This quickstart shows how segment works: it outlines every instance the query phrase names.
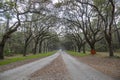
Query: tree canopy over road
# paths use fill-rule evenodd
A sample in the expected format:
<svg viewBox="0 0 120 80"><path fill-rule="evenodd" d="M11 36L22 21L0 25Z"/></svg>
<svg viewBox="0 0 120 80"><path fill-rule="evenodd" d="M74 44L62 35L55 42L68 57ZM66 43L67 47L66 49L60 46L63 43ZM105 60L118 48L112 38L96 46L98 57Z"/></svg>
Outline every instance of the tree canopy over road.
<svg viewBox="0 0 120 80"><path fill-rule="evenodd" d="M83 48L83 54L87 51L92 51L90 52L95 55L96 51L104 51L109 52L109 56L114 56L114 52L118 51L119 53L120 51L120 1L118 0L1 0L0 3L0 59L4 59L4 55L5 56L17 54L21 54L25 56L30 53L36 54L37 53L47 52L49 51L61 49L72 50L80 52L81 52Z"/></svg>

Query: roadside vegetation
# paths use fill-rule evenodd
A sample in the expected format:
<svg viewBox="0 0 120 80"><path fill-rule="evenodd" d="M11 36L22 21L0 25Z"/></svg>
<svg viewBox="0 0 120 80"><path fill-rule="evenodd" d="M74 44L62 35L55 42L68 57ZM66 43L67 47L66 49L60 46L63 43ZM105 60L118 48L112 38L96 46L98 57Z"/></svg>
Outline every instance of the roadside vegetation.
<svg viewBox="0 0 120 80"><path fill-rule="evenodd" d="M81 57L90 55L90 53L84 53L80 52L82 53L71 51L67 51L67 53L73 56L76 56Z"/></svg>
<svg viewBox="0 0 120 80"><path fill-rule="evenodd" d="M30 55L23 57L24 56L20 56L14 57L16 56L10 57L8 57L3 60L0 60L0 66L8 64L15 62L26 60L30 59L41 58L49 56L55 53L57 51L53 51L51 52L43 53L34 55Z"/></svg>

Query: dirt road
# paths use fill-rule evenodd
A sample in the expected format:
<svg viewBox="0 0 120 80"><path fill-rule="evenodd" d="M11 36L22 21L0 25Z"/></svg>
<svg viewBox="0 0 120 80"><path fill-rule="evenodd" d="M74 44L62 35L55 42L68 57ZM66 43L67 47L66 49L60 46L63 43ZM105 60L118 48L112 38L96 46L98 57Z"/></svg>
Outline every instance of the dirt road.
<svg viewBox="0 0 120 80"><path fill-rule="evenodd" d="M24 65L10 70L0 73L0 80L27 80L29 75L41 68L48 64L53 60L59 55L59 50L57 53L53 55L39 60L31 63L27 64Z"/></svg>
<svg viewBox="0 0 120 80"><path fill-rule="evenodd" d="M57 53L51 56L39 60L22 66L14 69L12 69L4 72L6 72L0 73L0 80L30 80L28 78L29 75L34 74L36 71L39 71L37 72L38 74L43 74L43 73L39 73L40 72L46 71L47 72L47 70L48 70L48 73L50 69L47 69L47 67L46 68L44 68L46 64L48 66L48 68L51 66L51 68L53 67L54 69L51 69L51 71L53 71L54 72L54 74L57 74L57 72L60 72L60 71L66 71L66 69L67 69L70 75L70 76L72 80L115 80L109 76L106 75L94 69L95 69L89 66L86 64L79 61L77 59L67 54L64 51L59 51ZM64 65L65 64L66 69L56 69L57 70L57 72L54 72L54 70L55 68L58 68L57 66L59 66L59 68L62 67L62 65ZM52 80L61 80L61 79L54 79L54 77L52 78ZM61 58L56 59L57 57L59 57L59 55L61 55ZM49 65L52 62L53 62L52 65ZM49 75L44 73L44 75L43 75L44 76L44 75ZM55 59L57 60L57 62L55 62ZM50 72L50 74L53 74L52 72ZM46 80L46 79L42 79L42 80ZM66 79L62 79L62 80L66 80ZM41 79L38 79L38 80L41 80ZM61 61L62 59L63 61ZM62 64L62 63L64 63L64 64ZM51 80L50 78L49 80ZM59 64L59 65L56 65ZM44 70L41 69L44 69ZM39 70L42 70L42 71ZM61 62L63 62L61 63ZM56 64L56 63L58 63ZM60 65L61 64L61 66ZM54 65L52 66L52 65ZM54 60L54 61L53 60ZM61 62L60 61L61 61ZM55 67L56 66L56 67ZM64 74L63 74L64 75ZM38 77L38 76L37 76ZM48 80L48 79L47 79Z"/></svg>
<svg viewBox="0 0 120 80"><path fill-rule="evenodd" d="M75 58L69 55L64 52L62 52L62 56L65 63L67 67L69 72L71 75L72 80L115 80L109 76L106 75L98 71L91 67L86 64L83 63L79 61Z"/></svg>

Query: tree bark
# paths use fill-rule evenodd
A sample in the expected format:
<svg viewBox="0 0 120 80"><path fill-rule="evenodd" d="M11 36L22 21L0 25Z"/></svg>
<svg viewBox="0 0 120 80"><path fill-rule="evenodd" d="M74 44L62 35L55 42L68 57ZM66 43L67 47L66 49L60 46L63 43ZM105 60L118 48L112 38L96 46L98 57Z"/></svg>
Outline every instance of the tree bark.
<svg viewBox="0 0 120 80"><path fill-rule="evenodd" d="M24 47L23 56L26 56L27 48L30 42L30 39L32 35L31 33L28 37L29 38L26 38L24 45Z"/></svg>
<svg viewBox="0 0 120 80"><path fill-rule="evenodd" d="M120 33L118 28L117 27L116 21L114 20L115 25L115 29L117 34L119 44L120 46Z"/></svg>
<svg viewBox="0 0 120 80"><path fill-rule="evenodd" d="M36 52L37 48L38 41L36 42L35 43L33 54L36 54L37 50Z"/></svg>
<svg viewBox="0 0 120 80"><path fill-rule="evenodd" d="M76 46L74 44L73 49L73 51L76 52L77 50L76 51Z"/></svg>
<svg viewBox="0 0 120 80"><path fill-rule="evenodd" d="M43 52L41 51L42 49L41 50L42 42L41 40L39 43L39 53Z"/></svg>
<svg viewBox="0 0 120 80"><path fill-rule="evenodd" d="M0 59L4 59L4 47L6 42L9 37L9 35L4 35L1 42L0 43Z"/></svg>
<svg viewBox="0 0 120 80"><path fill-rule="evenodd" d="M9 37L10 39L10 35L16 31L18 26L20 25L17 26L17 27L12 30L5 33L3 37L1 42L0 43L0 59L4 59L4 48L5 44L8 39Z"/></svg>
<svg viewBox="0 0 120 80"><path fill-rule="evenodd" d="M78 51L80 54L81 50L81 46L78 45L77 48L78 46Z"/></svg>
<svg viewBox="0 0 120 80"><path fill-rule="evenodd" d="M96 53L95 49L91 49L91 54L93 55L97 54Z"/></svg>
<svg viewBox="0 0 120 80"><path fill-rule="evenodd" d="M109 51L109 55L110 57L114 56L113 49L112 41L112 37L111 33L109 33L109 37L106 33L105 37L108 44Z"/></svg>
<svg viewBox="0 0 120 80"><path fill-rule="evenodd" d="M114 56L113 49L112 40L113 39L107 36L105 37L106 39L108 44L109 54L110 57Z"/></svg>
<svg viewBox="0 0 120 80"><path fill-rule="evenodd" d="M86 53L85 48L85 43L83 46L83 53Z"/></svg>
<svg viewBox="0 0 120 80"><path fill-rule="evenodd" d="M27 48L27 44L25 44L23 54L23 56L26 56Z"/></svg>
<svg viewBox="0 0 120 80"><path fill-rule="evenodd" d="M93 44L91 44L91 54L94 55L96 54L95 45Z"/></svg>
<svg viewBox="0 0 120 80"><path fill-rule="evenodd" d="M110 42L108 46L109 50L109 55L110 57L114 56L112 44Z"/></svg>
<svg viewBox="0 0 120 80"><path fill-rule="evenodd" d="M0 59L4 59L4 54L3 53L4 49L4 45L6 45L2 43L1 45L0 43Z"/></svg>
<svg viewBox="0 0 120 80"><path fill-rule="evenodd" d="M113 49L112 38L112 34L110 30L108 34L107 35L107 31L103 33L105 33L105 38L107 42L109 51L109 55L110 57L114 56Z"/></svg>

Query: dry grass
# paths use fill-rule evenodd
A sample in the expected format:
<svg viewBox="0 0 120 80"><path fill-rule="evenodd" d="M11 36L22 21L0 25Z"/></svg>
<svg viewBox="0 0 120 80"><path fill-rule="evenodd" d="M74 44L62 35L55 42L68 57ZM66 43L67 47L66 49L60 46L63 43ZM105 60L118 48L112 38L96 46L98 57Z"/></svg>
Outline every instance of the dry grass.
<svg viewBox="0 0 120 80"><path fill-rule="evenodd" d="M109 53L107 52L97 52L97 54L98 56L107 57L109 56ZM118 52L114 52L115 57L116 56L119 56L120 58L120 53Z"/></svg>

